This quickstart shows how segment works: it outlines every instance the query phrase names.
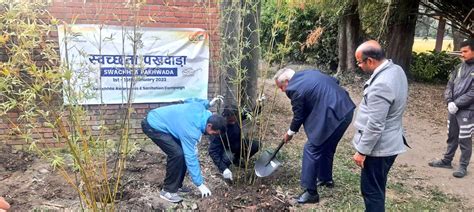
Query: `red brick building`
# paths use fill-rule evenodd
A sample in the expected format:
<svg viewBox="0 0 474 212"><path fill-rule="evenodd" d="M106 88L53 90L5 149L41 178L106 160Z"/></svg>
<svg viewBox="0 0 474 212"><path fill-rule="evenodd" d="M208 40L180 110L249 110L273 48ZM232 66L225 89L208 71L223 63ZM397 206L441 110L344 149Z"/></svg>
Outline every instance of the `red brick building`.
<svg viewBox="0 0 474 212"><path fill-rule="evenodd" d="M126 0L53 0L50 4L48 11L56 18L69 24L99 24L125 26L131 26L138 24L143 27L186 28L199 28L204 29L209 33L210 39L209 89L208 90L209 96L213 96L217 93L218 85L218 76L217 63L219 55L219 4L217 0L146 0L136 9ZM99 108L102 111L102 123L104 123L112 129L109 133L110 136L115 137L119 135L118 130L122 130L117 127L122 123L125 113L125 106L117 105L109 105L105 106L85 106L89 114L82 123L87 127L92 130L93 134L98 134L98 126L101 122L97 116ZM161 106L161 104L133 104L134 111L131 117L129 136L133 141L142 140L145 138L141 130L140 122L148 110ZM19 148L24 147L26 143L24 138L10 130L12 124L6 118L0 119L0 142ZM39 146L62 146L52 137L54 136L53 129L44 127L46 128L36 129L33 139L41 141ZM19 112L12 112L7 114L10 120L14 120L19 117ZM53 32L53 36L57 36L57 32Z"/></svg>

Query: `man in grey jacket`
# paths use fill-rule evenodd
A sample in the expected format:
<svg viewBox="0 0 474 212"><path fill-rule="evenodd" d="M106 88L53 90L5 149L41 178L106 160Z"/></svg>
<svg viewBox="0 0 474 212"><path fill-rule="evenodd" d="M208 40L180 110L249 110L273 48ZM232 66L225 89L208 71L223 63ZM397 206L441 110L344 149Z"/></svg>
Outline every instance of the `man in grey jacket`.
<svg viewBox="0 0 474 212"><path fill-rule="evenodd" d="M365 203L366 211L384 211L385 207L385 192L388 173L398 154L405 152L405 149L402 124L402 118L406 107L408 94L408 85L405 73L401 67L386 59L383 51L378 42L371 40L360 45L356 50L355 55L358 65L364 72L372 74L370 78L364 85L363 99L359 105L354 124L356 131L352 141L356 151L353 157L354 162L361 168L361 192Z"/></svg>
<svg viewBox="0 0 474 212"><path fill-rule="evenodd" d="M461 178L467 174L467 169L472 153L472 133L474 126L474 87L472 86L474 73L474 38L461 43L461 58L463 61L451 74L450 78L445 91L445 98L448 108L448 131L447 148L443 159L430 162L428 166L446 168L452 168L451 162L455 154L456 150L459 146L461 151L460 162L460 166L453 174L454 177Z"/></svg>

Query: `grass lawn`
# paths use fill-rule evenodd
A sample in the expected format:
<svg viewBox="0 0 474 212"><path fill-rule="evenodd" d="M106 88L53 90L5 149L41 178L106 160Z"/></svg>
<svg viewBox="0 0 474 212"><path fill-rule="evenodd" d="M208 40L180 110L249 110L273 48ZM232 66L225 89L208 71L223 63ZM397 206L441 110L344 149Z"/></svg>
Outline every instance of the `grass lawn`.
<svg viewBox="0 0 474 212"><path fill-rule="evenodd" d="M387 188L386 211L425 211L448 210L457 210L465 208L457 197L441 192L435 187L429 187L420 185L416 186L410 185L406 180L409 176L410 170L406 167L401 167L396 161L390 172ZM323 203L323 208L333 210L364 211L364 205L363 200L360 194L359 182L360 170L351 159L353 152L353 148L348 140L342 140L339 145L334 163L334 175L337 186L333 189L329 189L321 188L321 196L329 200Z"/></svg>
<svg viewBox="0 0 474 212"><path fill-rule="evenodd" d="M413 51L418 53L428 51L434 50L436 41L435 39L429 39L415 38L413 47ZM448 51L452 51L453 49L453 41L451 40L446 40L446 38L443 42L443 45L442 50Z"/></svg>
<svg viewBox="0 0 474 212"><path fill-rule="evenodd" d="M408 167L396 162L390 171L386 194L386 211L447 211L472 210L472 208L466 207L458 197L444 192L440 191L438 187L415 183L409 180L413 171ZM293 210L312 210L316 211L320 210L337 211L363 211L365 208L363 199L360 193L360 168L355 165L351 158L354 152L353 148L349 140L343 138L338 146L334 162L334 179L337 186L333 188L319 187L318 190L322 201L318 204L300 205L296 204ZM284 168L283 177L282 175L272 183L277 186L281 193L285 193L291 190L294 195L299 188L299 178L301 171L301 162L302 146L297 145L284 149L279 156L281 161L286 161L286 163L291 165Z"/></svg>

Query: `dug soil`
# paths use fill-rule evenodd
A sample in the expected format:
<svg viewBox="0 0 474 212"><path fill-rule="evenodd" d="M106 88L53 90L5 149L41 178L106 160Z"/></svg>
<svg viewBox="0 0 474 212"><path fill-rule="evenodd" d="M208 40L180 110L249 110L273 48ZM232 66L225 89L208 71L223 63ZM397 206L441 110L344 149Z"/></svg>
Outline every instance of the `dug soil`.
<svg viewBox="0 0 474 212"><path fill-rule="evenodd" d="M186 177L185 186L191 188L191 192L182 194L185 200L179 204L171 204L159 198L159 194L165 173L165 156L153 142L142 143L141 149L129 159L121 185L123 189L116 203L116 208L123 210L187 209L220 211L225 210L266 210L271 211L296 210L300 207L294 202L293 197L301 192L298 181L299 171L291 168L300 163L300 153L288 154L286 160L277 172L267 178L254 180L251 184L240 182L228 183L224 181L207 155L208 140L203 139L200 148L201 167L206 183L212 192L212 197L202 199L199 192ZM404 121L407 138L412 148L398 157L395 166L402 167L410 172L405 182L413 186L421 184L436 186L442 191L459 197L464 205L469 208L474 208L474 186L471 185L474 180L474 172L470 172L464 179L457 179L452 176L453 170L431 168L427 164L430 160L441 157L446 147L446 107L442 100L443 86L411 83L409 105L406 112ZM2 146L0 154L0 195L9 201L14 211L24 211L38 209L47 209L58 210L69 209L76 210L80 208L80 202L77 194L58 173L51 168L48 163L30 153L18 151ZM275 91L271 79L264 82L268 104L275 103L267 116L269 120L265 140L269 142L268 146L276 147L279 139L287 129L292 114L289 101L283 93ZM359 85L346 87L357 105L361 98L361 89ZM305 135L296 135L292 142L301 147L305 141ZM347 142L354 133L351 127L344 137ZM243 169L234 169L234 174L243 176ZM454 164L456 169L459 152ZM289 145L283 148L293 148Z"/></svg>

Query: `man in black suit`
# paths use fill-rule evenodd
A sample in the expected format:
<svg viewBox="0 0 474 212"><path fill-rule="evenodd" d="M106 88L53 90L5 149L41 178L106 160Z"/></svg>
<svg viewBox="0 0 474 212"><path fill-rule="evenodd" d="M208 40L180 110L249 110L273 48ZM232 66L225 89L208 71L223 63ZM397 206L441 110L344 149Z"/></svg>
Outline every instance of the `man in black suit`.
<svg viewBox="0 0 474 212"><path fill-rule="evenodd" d="M289 129L283 138L285 142L289 142L303 124L308 140L304 148L302 165L301 186L306 190L298 199L298 203L314 203L319 202L319 196L317 192L317 185L325 185L331 187L334 185L332 176L333 160L337 145L351 122L355 106L349 96L348 92L339 86L338 80L334 78L324 74L317 70L306 70L295 73L292 69L284 68L277 72L274 78L276 85L290 98L293 112L293 117Z"/></svg>

